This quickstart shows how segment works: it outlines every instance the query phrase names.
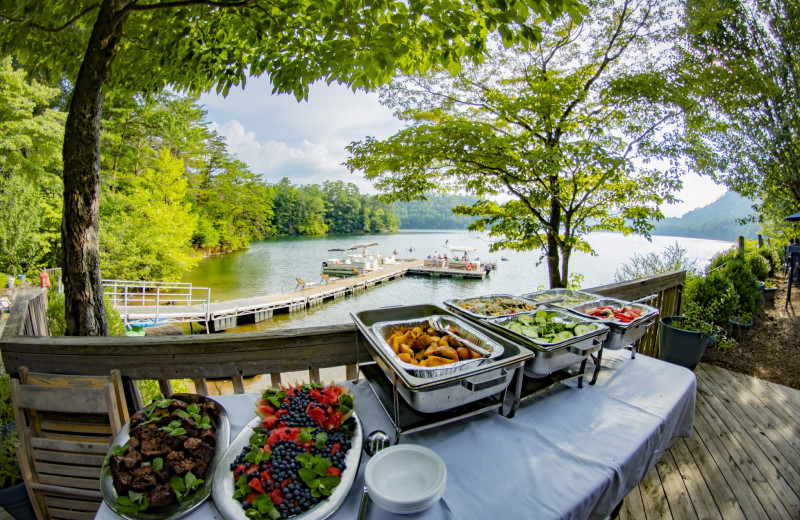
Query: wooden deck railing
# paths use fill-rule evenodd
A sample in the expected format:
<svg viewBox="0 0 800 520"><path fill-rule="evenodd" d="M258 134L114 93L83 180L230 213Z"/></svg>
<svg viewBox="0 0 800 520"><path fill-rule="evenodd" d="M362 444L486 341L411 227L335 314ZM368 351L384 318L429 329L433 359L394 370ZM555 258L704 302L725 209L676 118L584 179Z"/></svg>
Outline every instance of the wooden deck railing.
<svg viewBox="0 0 800 520"><path fill-rule="evenodd" d="M320 369L345 366L347 379L355 379L357 362L366 360L368 356L354 325L350 323L330 326L247 333L150 337L47 337L46 310L46 293L35 291L17 299L0 341L0 349L6 370L13 374L22 366L40 372L105 375L116 367L128 381L129 401L133 407L141 404L134 380L157 379L166 393L170 393L169 379L192 379L198 393L208 394L207 378L231 379L235 393L244 393L244 378L269 373L272 384L281 383L281 373L308 371L310 381L319 381ZM661 315L676 314L680 307L680 292L685 276L685 271L671 273L588 289L606 296L635 301L650 296L647 303L660 309ZM640 352L650 355L657 355L656 326L652 326L640 345Z"/></svg>

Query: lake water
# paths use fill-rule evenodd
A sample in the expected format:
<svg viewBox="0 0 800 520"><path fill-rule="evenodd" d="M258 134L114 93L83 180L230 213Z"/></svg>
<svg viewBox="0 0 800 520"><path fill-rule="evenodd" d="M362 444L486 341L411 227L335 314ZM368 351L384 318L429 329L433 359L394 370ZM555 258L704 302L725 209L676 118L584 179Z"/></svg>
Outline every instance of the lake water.
<svg viewBox="0 0 800 520"><path fill-rule="evenodd" d="M437 251L452 257L447 246L470 246L478 249L471 257L497 260L497 269L483 280L448 279L410 276L376 286L358 294L298 312L278 315L271 319L254 325L239 327L235 331L245 331L318 326L350 322L350 312L387 306L442 302L447 299L498 293L520 294L549 287L547 269L544 263L538 264L540 253L506 251L489 254L490 243L485 236L463 230L438 231L403 231L393 234L371 235L339 235L315 237L283 237L253 242L247 250L227 255L206 258L182 279L199 287L210 287L212 300L217 301L294 291L296 284L295 277L309 282L320 280L321 262L329 258L339 258L341 253L328 253L329 249L344 248L357 243L378 242L380 254L390 254L397 249L400 258L423 258ZM660 252L676 242L703 268L716 253L734 246L733 242L676 237L653 236L651 242L641 237L609 233L593 233L587 239L598 255L573 253L569 271L583 275L582 288L612 283L618 268L636 253Z"/></svg>

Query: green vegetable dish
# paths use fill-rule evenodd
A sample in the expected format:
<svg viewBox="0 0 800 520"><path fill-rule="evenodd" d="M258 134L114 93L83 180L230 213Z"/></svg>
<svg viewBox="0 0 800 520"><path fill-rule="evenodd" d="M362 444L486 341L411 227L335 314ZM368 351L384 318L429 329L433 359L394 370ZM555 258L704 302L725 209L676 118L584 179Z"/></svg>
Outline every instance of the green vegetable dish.
<svg viewBox="0 0 800 520"><path fill-rule="evenodd" d="M540 310L534 314L523 314L497 324L502 327L533 340L538 343L547 343L552 344L561 342L596 331L600 326L596 324L570 320L559 313Z"/></svg>

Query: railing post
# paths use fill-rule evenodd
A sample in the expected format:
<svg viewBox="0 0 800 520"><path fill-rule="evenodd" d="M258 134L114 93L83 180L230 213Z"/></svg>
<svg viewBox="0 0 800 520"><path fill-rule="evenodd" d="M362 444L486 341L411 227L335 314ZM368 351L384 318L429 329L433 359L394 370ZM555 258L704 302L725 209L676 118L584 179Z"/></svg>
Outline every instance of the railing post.
<svg viewBox="0 0 800 520"><path fill-rule="evenodd" d="M745 237L743 236L739 236L738 239L738 249L739 253L743 255L745 250Z"/></svg>
<svg viewBox="0 0 800 520"><path fill-rule="evenodd" d="M758 246L759 248L763 247L763 239L761 234L758 234L757 237Z"/></svg>

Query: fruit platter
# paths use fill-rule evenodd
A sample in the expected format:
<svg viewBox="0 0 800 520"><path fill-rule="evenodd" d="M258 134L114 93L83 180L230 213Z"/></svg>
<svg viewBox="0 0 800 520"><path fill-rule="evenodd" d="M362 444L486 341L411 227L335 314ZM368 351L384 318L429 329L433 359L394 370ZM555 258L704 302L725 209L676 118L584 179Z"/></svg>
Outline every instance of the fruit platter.
<svg viewBox="0 0 800 520"><path fill-rule="evenodd" d="M598 300L580 305L570 309L575 313L586 318L600 321L606 324L610 330L609 336L603 347L610 350L618 350L639 339L645 332L648 327L653 324L658 313L658 309L647 305L608 298Z"/></svg>
<svg viewBox="0 0 800 520"><path fill-rule="evenodd" d="M353 397L344 386L313 383L265 390L255 404L256 417L245 426L224 455L214 475L213 498L218 509L227 520L275 520L285 518L308 520L326 518L342 505L354 481L360 461L363 434L359 420L354 411Z"/></svg>
<svg viewBox="0 0 800 520"><path fill-rule="evenodd" d="M459 314L465 315L471 318L480 320L492 317L507 316L530 311L536 310L537 306L535 303L518 297L507 294L492 294L492 295L463 299L452 299L444 302L445 306Z"/></svg>
<svg viewBox="0 0 800 520"><path fill-rule="evenodd" d="M211 480L216 466L228 445L229 437L229 422L224 408L216 402L203 396L191 394L175 394L168 398L160 396L149 405L133 415L113 441L101 473L101 491L105 502L122 517L134 520L175 519L187 514L201 504L211 493Z"/></svg>
<svg viewBox="0 0 800 520"><path fill-rule="evenodd" d="M533 359L526 361L524 373L532 377L542 377L584 360L590 354L600 349L608 333L608 329L605 324L576 316L565 311L553 309L540 309L534 312L486 320L487 326L534 350L537 354Z"/></svg>

